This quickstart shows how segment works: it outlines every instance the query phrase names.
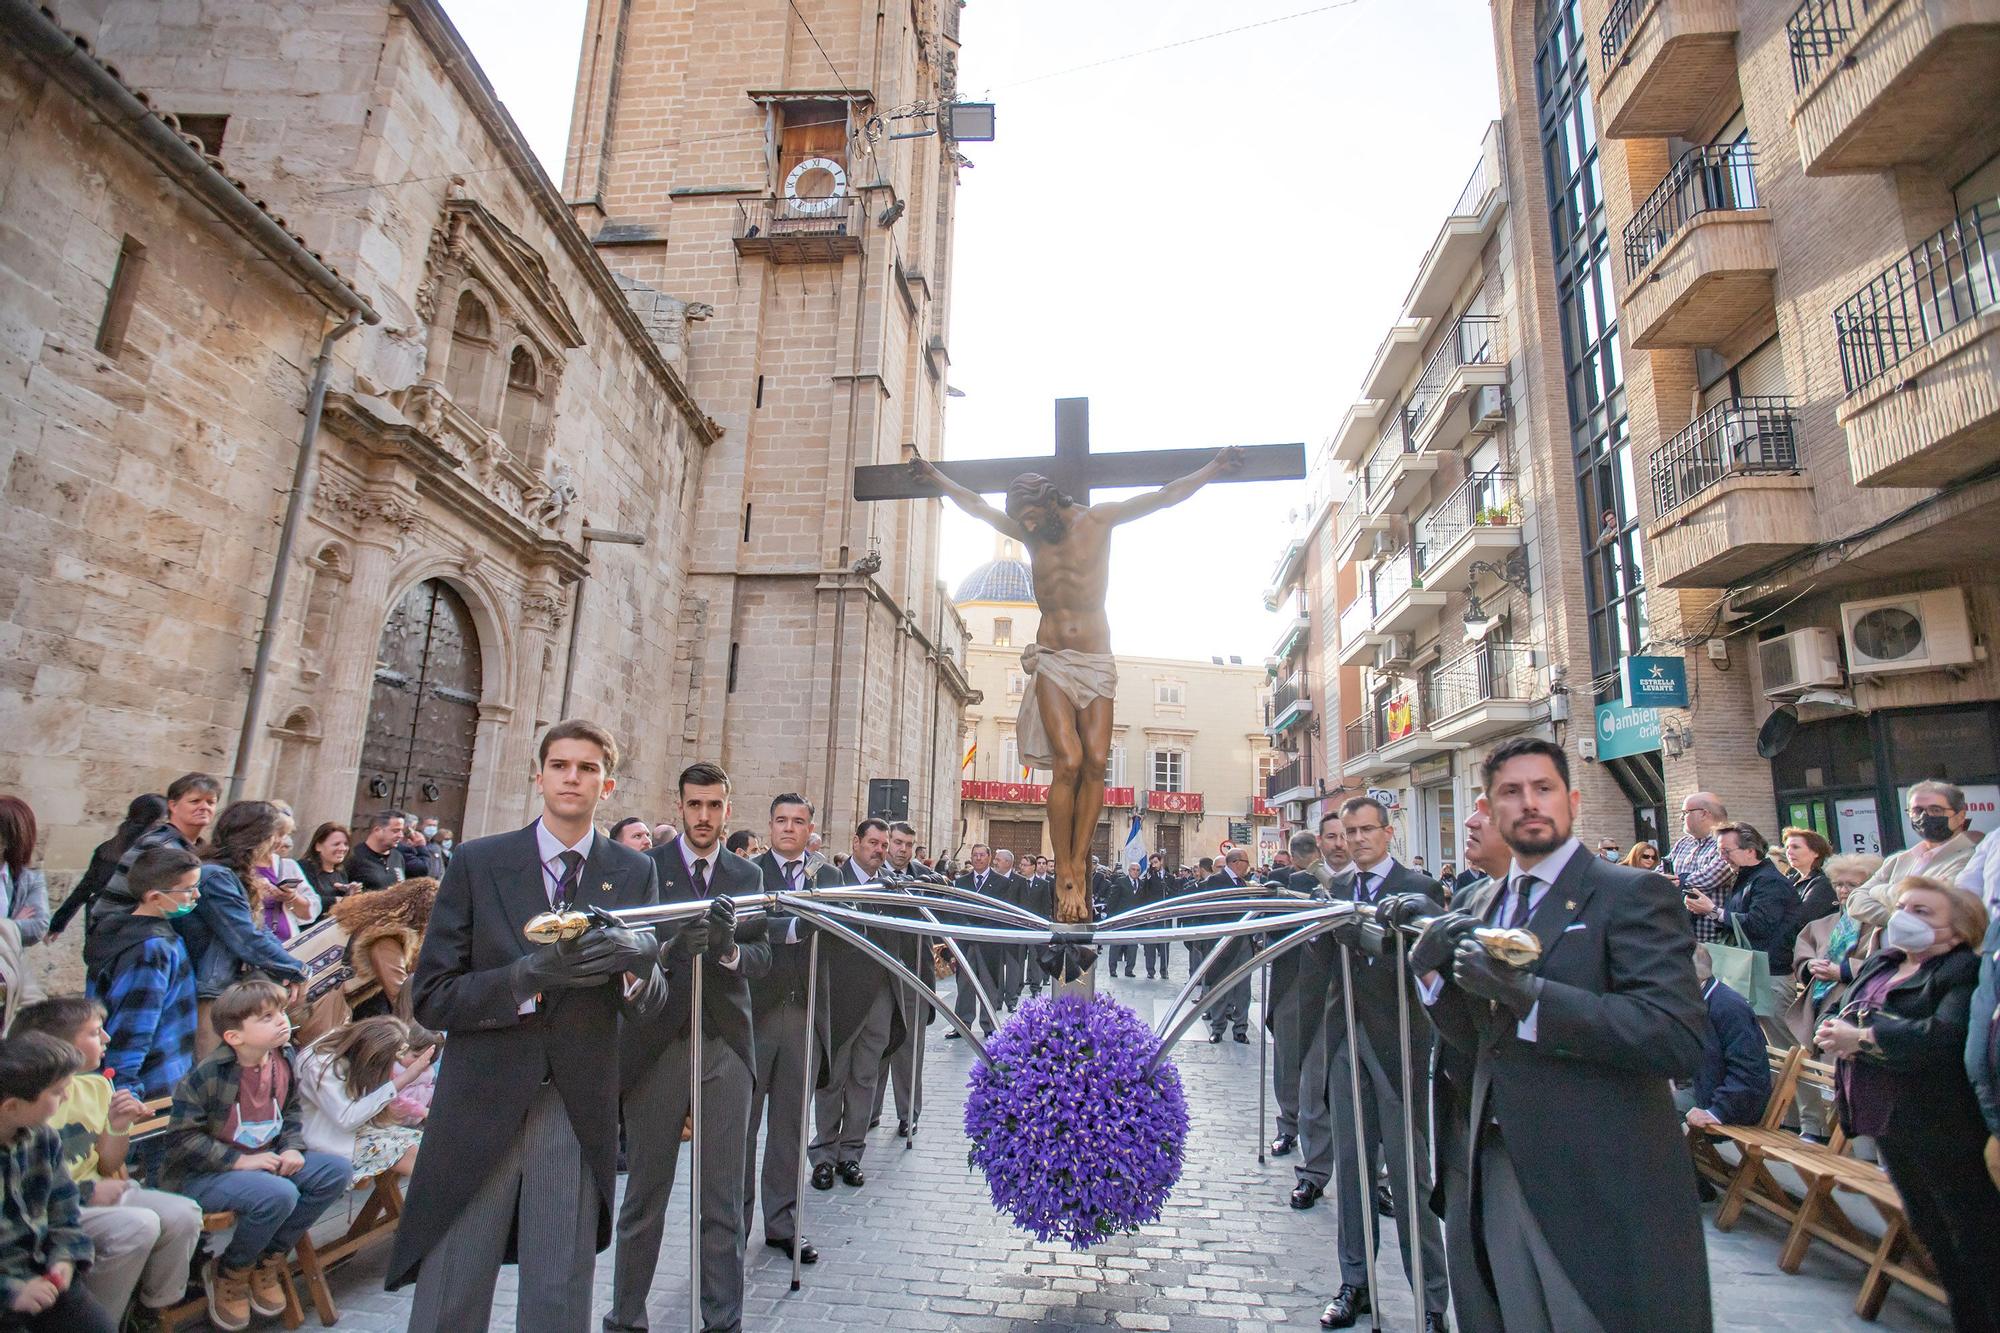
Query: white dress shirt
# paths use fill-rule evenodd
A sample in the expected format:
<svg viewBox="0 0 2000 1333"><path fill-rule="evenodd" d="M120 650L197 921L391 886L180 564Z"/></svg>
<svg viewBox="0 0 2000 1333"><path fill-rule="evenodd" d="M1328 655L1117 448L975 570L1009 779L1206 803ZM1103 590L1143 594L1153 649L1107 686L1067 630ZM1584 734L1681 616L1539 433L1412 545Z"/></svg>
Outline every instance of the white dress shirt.
<svg viewBox="0 0 2000 1333"><path fill-rule="evenodd" d="M1548 891L1581 847L1580 839L1572 837L1532 867L1523 871L1517 859L1511 861L1506 879L1497 892L1497 909L1493 912L1491 925L1503 926L1514 917L1514 892L1525 880L1528 904L1522 923L1531 920ZM1517 1036L1522 1040L1532 1042L1538 1040L1538 1002L1517 1025ZM1420 979L1418 983L1421 998L1426 1005L1434 1004L1443 987L1443 977L1434 974L1427 982Z"/></svg>
<svg viewBox="0 0 2000 1333"><path fill-rule="evenodd" d="M707 898L712 896L710 889L717 862L724 850L719 843L706 854L697 854L683 835L677 842L690 882L695 885L699 896ZM716 964L732 972L739 969L741 958L740 950L732 938L729 942L730 952L727 958L711 955ZM705 862L704 870L697 872L695 864L697 860Z"/></svg>

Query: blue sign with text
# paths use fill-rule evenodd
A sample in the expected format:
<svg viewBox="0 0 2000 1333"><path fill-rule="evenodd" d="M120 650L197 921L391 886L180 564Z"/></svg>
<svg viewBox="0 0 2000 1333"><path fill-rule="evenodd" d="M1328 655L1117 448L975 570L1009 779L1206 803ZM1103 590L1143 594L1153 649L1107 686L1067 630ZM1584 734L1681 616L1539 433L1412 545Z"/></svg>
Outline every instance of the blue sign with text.
<svg viewBox="0 0 2000 1333"><path fill-rule="evenodd" d="M1658 712L1652 708L1634 708L1616 700L1596 706L1597 758L1603 761L1659 750L1661 746L1661 726Z"/></svg>
<svg viewBox="0 0 2000 1333"><path fill-rule="evenodd" d="M1622 666L1624 704L1634 708L1686 708L1690 706L1685 661L1682 657L1654 656L1635 656L1624 659Z"/></svg>

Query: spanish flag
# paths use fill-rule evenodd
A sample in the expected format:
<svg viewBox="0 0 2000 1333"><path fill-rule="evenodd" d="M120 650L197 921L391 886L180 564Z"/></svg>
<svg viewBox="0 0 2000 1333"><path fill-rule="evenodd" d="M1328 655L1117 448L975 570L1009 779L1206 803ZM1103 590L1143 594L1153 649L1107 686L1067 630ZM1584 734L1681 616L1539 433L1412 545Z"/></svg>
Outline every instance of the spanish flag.
<svg viewBox="0 0 2000 1333"><path fill-rule="evenodd" d="M967 769L973 764L977 751L977 743L975 738L967 747L961 765L961 771Z"/></svg>

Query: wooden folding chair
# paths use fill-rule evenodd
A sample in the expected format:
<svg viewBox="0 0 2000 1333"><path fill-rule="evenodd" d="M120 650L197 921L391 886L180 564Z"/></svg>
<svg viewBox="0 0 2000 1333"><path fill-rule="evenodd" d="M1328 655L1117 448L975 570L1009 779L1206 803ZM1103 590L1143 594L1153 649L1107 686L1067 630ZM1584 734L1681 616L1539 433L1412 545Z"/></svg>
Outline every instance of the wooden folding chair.
<svg viewBox="0 0 2000 1333"><path fill-rule="evenodd" d="M306 1235L295 1246L296 1266L307 1287L322 1326L332 1326L339 1318L327 1281L327 1269L393 1236L404 1205L399 1177L393 1170L380 1172L363 1184L372 1184L368 1197L342 1237L320 1248Z"/></svg>

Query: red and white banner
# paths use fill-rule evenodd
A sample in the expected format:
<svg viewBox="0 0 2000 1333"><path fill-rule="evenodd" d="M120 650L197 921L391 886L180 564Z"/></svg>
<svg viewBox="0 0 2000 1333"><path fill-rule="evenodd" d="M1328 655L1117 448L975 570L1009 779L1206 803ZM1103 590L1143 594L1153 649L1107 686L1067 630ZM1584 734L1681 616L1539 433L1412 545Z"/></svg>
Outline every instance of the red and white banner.
<svg viewBox="0 0 2000 1333"><path fill-rule="evenodd" d="M1196 792L1171 792L1151 790L1146 793L1148 810L1165 813L1188 814L1201 814L1204 807L1203 794Z"/></svg>
<svg viewBox="0 0 2000 1333"><path fill-rule="evenodd" d="M961 783L962 800L1010 804L1046 805L1049 789L1046 784L976 780L966 780ZM1135 789L1131 787L1105 787L1103 805L1107 808L1132 808L1135 804Z"/></svg>

